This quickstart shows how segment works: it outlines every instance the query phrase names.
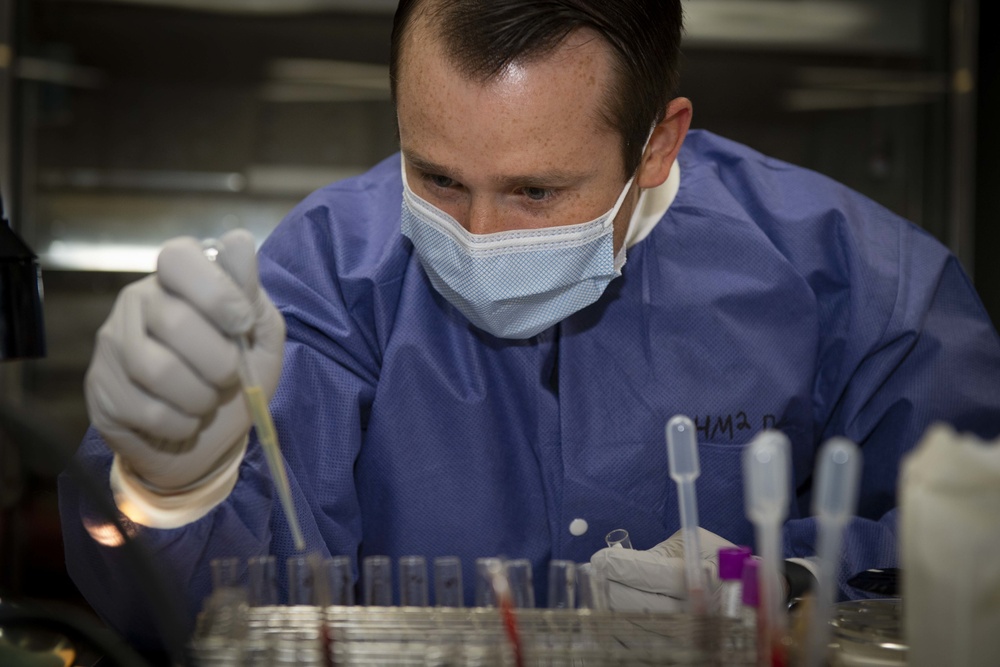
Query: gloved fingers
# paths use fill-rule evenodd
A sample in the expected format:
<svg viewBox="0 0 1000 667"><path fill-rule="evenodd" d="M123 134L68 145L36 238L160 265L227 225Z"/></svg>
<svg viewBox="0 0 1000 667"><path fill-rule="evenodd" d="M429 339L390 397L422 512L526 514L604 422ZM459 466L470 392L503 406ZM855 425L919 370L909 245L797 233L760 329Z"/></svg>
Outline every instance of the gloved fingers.
<svg viewBox="0 0 1000 667"><path fill-rule="evenodd" d="M272 353L283 348L285 337L285 327L283 319L266 293L260 286L259 279L255 239L251 233L243 229L237 229L226 233L220 240L224 248L219 256L219 260L231 276L240 286L253 304L256 322L252 335L252 344L254 348L261 348Z"/></svg>
<svg viewBox="0 0 1000 667"><path fill-rule="evenodd" d="M162 292L153 280L147 280L134 288L124 290L114 312L101 333L107 346L116 349L129 380L146 391L149 396L165 401L184 413L199 417L213 411L219 399L218 391L194 370L202 362L215 373L233 381L235 374L235 345L229 342L229 367L225 373L215 369L226 360L225 349L226 342L220 334L187 304ZM206 357L192 337L201 334L215 357ZM194 352L194 369L175 350ZM172 349L160 341L173 345Z"/></svg>
<svg viewBox="0 0 1000 667"><path fill-rule="evenodd" d="M684 600L674 598L666 595L639 590L616 582L608 582L608 596L610 608L615 611L644 611L664 613L674 613L683 611L685 604Z"/></svg>
<svg viewBox="0 0 1000 667"><path fill-rule="evenodd" d="M605 548L595 553L590 560L597 573L604 576L609 582L614 582L636 590L664 595L679 599L685 599L687 595L684 563L682 559L674 558L665 558L654 552L619 548Z"/></svg>
<svg viewBox="0 0 1000 667"><path fill-rule="evenodd" d="M153 399L166 403L181 413L199 418L211 412L219 401L219 391L196 373L172 351L153 339L146 339L139 345L132 345L123 349L123 355L127 372L131 380Z"/></svg>
<svg viewBox="0 0 1000 667"><path fill-rule="evenodd" d="M201 418L181 411L157 397L152 396L132 381L126 374L123 364L98 362L117 353L107 348L113 345L105 334L99 333L95 361L88 370L85 382L88 411L95 426L110 442L118 444L118 438L124 438L124 433L135 433L152 446L169 447L163 442L176 443L168 446L172 449L180 448L197 433L201 425Z"/></svg>
<svg viewBox="0 0 1000 667"><path fill-rule="evenodd" d="M132 472L142 478L146 483L164 491L168 491L184 487L212 472L220 463L230 458L234 447L224 448L212 444L208 444L199 438L187 441L182 448L172 448L178 443L164 443L163 447L153 447L138 434L121 434L117 451ZM242 446L243 438L234 441L236 447Z"/></svg>
<svg viewBox="0 0 1000 667"><path fill-rule="evenodd" d="M220 264L211 261L205 256L201 243L192 237L180 237L167 242L159 254L156 274L160 285L169 293L192 304L208 321L225 333L231 335L244 334L252 328L255 320L252 304L241 288Z"/></svg>
<svg viewBox="0 0 1000 667"><path fill-rule="evenodd" d="M174 451L183 450L187 442L196 435L202 422L201 417L184 412L157 397L133 389L127 396L121 396L114 401L115 407L106 413L112 422L126 427L140 435L151 446L158 449Z"/></svg>
<svg viewBox="0 0 1000 667"><path fill-rule="evenodd" d="M98 332L94 356L87 373L85 386L92 420L103 432L117 426L151 433L174 440L186 440L193 434L200 421L198 417L184 413L160 400L159 387L156 382L157 370L171 365L184 366L180 359L169 360L170 354L147 335L144 318L144 303L150 294L158 291L153 278L147 278L125 288L120 295L108 319ZM211 401L203 382L195 381L191 396L182 400L200 399Z"/></svg>
<svg viewBox="0 0 1000 667"><path fill-rule="evenodd" d="M268 397L273 396L280 375L286 332L284 319L267 294L260 286L256 253L256 243L252 234L242 228L225 233L220 240L221 249L218 260L241 288L253 304L255 323L249 337L251 362L257 370L257 375Z"/></svg>
<svg viewBox="0 0 1000 667"><path fill-rule="evenodd" d="M109 443L113 441L115 451L122 455L127 461L142 461L147 463L161 455L170 456L175 456L193 448L197 441L195 437L191 437L184 440L156 440L145 434L120 425L107 426L103 427L94 424Z"/></svg>
<svg viewBox="0 0 1000 667"><path fill-rule="evenodd" d="M187 410L193 414L203 414L218 402L217 390L237 383L238 351L236 343L205 319L191 304L168 294L163 294L155 303L145 303L146 330L153 338L171 351L176 368L160 368L155 370L164 375L173 372L177 390L182 393L189 391L197 393L197 398L193 397L194 405L205 405L201 408L193 407ZM168 377L154 378L163 387L174 387ZM203 388L195 389L194 384L196 380ZM180 407L187 409L186 404L174 402ZM208 391L212 392L212 396L205 396ZM206 405L204 401L210 401L211 405Z"/></svg>
<svg viewBox="0 0 1000 667"><path fill-rule="evenodd" d="M731 542L699 526L697 532L699 544L699 554L701 559L706 560L717 561L718 550L722 548L736 546ZM684 558L685 548L683 529L677 531L666 540L651 548L650 551L657 552L663 557Z"/></svg>

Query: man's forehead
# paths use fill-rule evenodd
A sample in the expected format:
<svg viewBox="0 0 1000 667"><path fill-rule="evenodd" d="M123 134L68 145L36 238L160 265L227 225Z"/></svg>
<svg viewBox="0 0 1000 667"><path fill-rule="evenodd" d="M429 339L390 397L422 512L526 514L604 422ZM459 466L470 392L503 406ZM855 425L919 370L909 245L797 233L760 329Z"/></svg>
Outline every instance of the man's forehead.
<svg viewBox="0 0 1000 667"><path fill-rule="evenodd" d="M463 44L464 48L459 48L455 42L457 38L445 30L438 11L434 11L435 2L427 2L428 8L414 16L401 43L401 55L397 75L401 80L415 56L430 56L446 63L455 74L468 80L485 84L494 79L516 74L518 68L529 67L542 63L570 68L579 67L593 69L596 77L598 69L606 69L608 73L614 72L614 50L604 37L590 28L574 28L556 42L547 45L527 46L518 55L508 56L502 63L500 54L478 53L472 57L465 57L469 52L469 44Z"/></svg>
<svg viewBox="0 0 1000 667"><path fill-rule="evenodd" d="M440 32L419 22L402 55L397 81L396 97L401 145L408 156L412 154L432 167L424 171L445 174L460 181L470 173L489 173L497 178L553 173L560 165L588 163L605 151L617 152L621 134L609 124L605 110L613 67L602 46L585 33L568 37L554 52L540 59L512 63L486 81L469 77L454 61L441 40ZM467 165L489 155L489 168Z"/></svg>

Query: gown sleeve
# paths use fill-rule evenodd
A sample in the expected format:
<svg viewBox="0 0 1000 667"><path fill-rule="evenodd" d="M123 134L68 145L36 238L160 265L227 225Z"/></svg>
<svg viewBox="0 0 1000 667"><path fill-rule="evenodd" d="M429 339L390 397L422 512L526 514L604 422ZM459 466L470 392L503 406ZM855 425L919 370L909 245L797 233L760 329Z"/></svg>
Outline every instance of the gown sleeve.
<svg viewBox="0 0 1000 667"><path fill-rule="evenodd" d="M863 594L846 585L847 578L868 568L898 566L896 501L898 470L905 453L916 445L929 425L940 420L989 440L1000 434L1000 339L971 284L955 257L917 228L904 227L899 234L898 265L873 266L883 276L896 274L894 304L879 336L873 336L864 354L839 356L840 366L822 369L829 381L817 393L826 415L819 442L834 436L844 436L859 444L864 457L858 510L844 537L844 554L838 578L841 598L857 598ZM815 555L816 523L812 517L788 521L783 535L786 557L807 557ZM840 310L840 317L861 321L868 309L864 298ZM799 501L808 505L809 489L799 489Z"/></svg>

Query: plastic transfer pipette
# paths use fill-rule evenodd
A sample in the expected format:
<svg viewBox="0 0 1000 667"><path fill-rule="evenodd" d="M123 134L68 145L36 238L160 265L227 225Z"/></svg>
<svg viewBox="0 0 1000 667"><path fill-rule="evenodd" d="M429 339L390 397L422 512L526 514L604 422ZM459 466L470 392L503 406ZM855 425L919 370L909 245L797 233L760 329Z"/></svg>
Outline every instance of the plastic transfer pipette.
<svg viewBox="0 0 1000 667"><path fill-rule="evenodd" d="M784 664L783 650L780 643L786 632L786 617L782 602L780 577L781 551L781 527L787 515L789 492L789 441L782 433L775 431L763 431L748 445L743 456L746 514L755 527L757 549L761 557L762 599L759 612L763 617L765 632L758 648L762 665Z"/></svg>
<svg viewBox="0 0 1000 667"><path fill-rule="evenodd" d="M239 360L238 373L250 413L273 480L297 550L305 551L305 542L298 521L290 490L290 486L281 456L277 435L262 386L257 380L255 372L249 360L250 344L246 335L233 336L239 349ZM223 245L218 240L208 239L202 243L204 255L211 261L216 262L220 253L224 251ZM224 261L220 263L225 270Z"/></svg>
<svg viewBox="0 0 1000 667"><path fill-rule="evenodd" d="M826 442L820 450L816 473L816 487L813 499L813 512L818 522L818 538L819 574L817 584L816 600L810 622L805 667L819 667L825 664L830 633L829 623L834 597L836 574L840 560L844 529L856 510L858 499L859 480L861 465L861 452L854 443L844 438L835 438Z"/></svg>
<svg viewBox="0 0 1000 667"><path fill-rule="evenodd" d="M671 477L677 484L682 532L684 543L684 558L688 592L689 610L695 614L704 614L707 610L707 599L705 574L701 564L701 553L698 535L698 520L695 481L700 473L697 445L696 430L692 420L681 414L670 419L666 426L667 451Z"/></svg>

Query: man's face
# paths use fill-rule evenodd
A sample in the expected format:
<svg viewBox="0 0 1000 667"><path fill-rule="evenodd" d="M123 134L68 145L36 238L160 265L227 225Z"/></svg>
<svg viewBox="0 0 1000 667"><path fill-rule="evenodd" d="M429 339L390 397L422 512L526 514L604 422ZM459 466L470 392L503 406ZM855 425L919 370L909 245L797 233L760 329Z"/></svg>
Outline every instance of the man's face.
<svg viewBox="0 0 1000 667"><path fill-rule="evenodd" d="M622 164L620 135L601 120L599 113L612 80L612 58L609 47L592 32L578 31L544 59L512 66L485 84L469 80L450 64L433 30L418 20L405 43L397 88L397 109L402 153L405 157L408 182L416 194L453 216L465 229L476 234L567 225L590 221L609 211L627 181ZM635 200L633 191L615 221L615 250L619 250Z"/></svg>

